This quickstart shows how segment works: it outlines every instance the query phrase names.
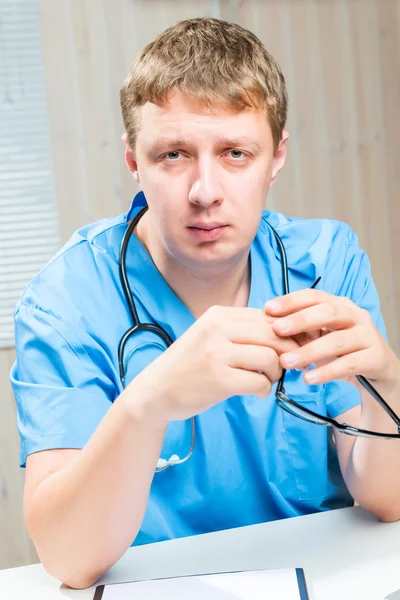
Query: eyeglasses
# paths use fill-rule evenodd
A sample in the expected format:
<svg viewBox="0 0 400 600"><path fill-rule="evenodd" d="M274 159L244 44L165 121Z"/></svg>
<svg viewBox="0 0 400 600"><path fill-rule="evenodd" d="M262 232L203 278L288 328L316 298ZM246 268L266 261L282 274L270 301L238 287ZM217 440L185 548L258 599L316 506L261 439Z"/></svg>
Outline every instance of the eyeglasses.
<svg viewBox="0 0 400 600"><path fill-rule="evenodd" d="M315 424L334 427L344 434L355 436L373 438L400 439L400 418L385 401L366 378L360 375L356 376L361 385L367 390L397 425L398 433L385 433L375 432L358 428L345 423L340 423L336 420L319 414L312 411L296 402L285 393L284 382L286 371L284 369L282 375L278 383L276 391L276 399L279 406L289 413L301 419ZM273 233L279 248L282 261L281 265L283 282L283 289L284 295L289 294L289 285L288 268L286 252L280 237L270 223L266 221ZM321 279L320 276L310 288L315 289Z"/></svg>
<svg viewBox="0 0 400 600"><path fill-rule="evenodd" d="M396 414L364 376L356 376L361 385L369 392L396 424L399 433L387 433L375 432L358 428L345 423L340 423L336 420L316 413L296 402L287 395L284 388L284 382L286 371L284 370L276 390L276 398L279 406L289 413L301 419L315 424L334 427L342 433L353 436L373 438L400 439L400 419Z"/></svg>

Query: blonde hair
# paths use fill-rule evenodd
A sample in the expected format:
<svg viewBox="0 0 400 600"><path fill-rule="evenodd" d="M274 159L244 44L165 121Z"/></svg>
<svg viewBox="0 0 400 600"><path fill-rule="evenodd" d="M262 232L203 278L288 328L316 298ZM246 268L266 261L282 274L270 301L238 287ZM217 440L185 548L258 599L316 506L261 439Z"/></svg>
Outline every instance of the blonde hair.
<svg viewBox="0 0 400 600"><path fill-rule="evenodd" d="M166 101L169 93L178 90L198 99L203 105L209 107L215 103L228 106L239 112L247 106L265 110L271 129L275 152L278 147L287 118L287 95L284 77L279 66L260 40L251 32L236 24L212 18L195 18L181 21L166 30L141 50L134 60L130 70L121 87L120 99L123 118L130 145L134 148L140 124L140 108L147 102L162 103Z"/></svg>

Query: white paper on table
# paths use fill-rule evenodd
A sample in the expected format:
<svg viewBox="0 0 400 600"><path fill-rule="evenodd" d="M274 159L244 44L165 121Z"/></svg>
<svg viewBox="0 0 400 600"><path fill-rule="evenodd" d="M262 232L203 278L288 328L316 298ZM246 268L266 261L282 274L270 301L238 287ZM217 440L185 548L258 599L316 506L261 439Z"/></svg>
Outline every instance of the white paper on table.
<svg viewBox="0 0 400 600"><path fill-rule="evenodd" d="M193 576L105 585L101 600L152 600L156 599L169 600L258 600L277 599L288 600L303 600L298 587L296 569L279 569L275 570L260 570Z"/></svg>

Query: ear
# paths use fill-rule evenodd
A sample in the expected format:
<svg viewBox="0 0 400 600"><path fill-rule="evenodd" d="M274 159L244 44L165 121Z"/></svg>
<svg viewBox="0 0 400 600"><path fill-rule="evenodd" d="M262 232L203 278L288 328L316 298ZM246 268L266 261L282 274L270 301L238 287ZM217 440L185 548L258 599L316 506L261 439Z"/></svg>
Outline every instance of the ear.
<svg viewBox="0 0 400 600"><path fill-rule="evenodd" d="M129 143L128 135L126 132L120 137L125 144L125 161L129 169L132 173L135 180L140 184L140 180L137 162L133 151Z"/></svg>
<svg viewBox="0 0 400 600"><path fill-rule="evenodd" d="M283 167L285 163L287 152L286 143L289 137L288 131L284 130L282 134L282 137L274 157L273 162L272 175L270 183L270 187L272 186L276 179L280 171Z"/></svg>

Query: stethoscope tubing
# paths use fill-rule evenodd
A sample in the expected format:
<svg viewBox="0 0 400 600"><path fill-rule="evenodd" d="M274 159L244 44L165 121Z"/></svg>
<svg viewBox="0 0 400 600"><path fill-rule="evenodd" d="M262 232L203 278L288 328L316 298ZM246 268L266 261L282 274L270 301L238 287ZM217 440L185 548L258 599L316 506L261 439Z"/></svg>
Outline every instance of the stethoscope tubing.
<svg viewBox="0 0 400 600"><path fill-rule="evenodd" d="M146 323L141 323L130 288L126 268L126 256L130 238L143 214L148 210L148 206L144 206L137 214L129 224L122 241L120 250L119 273L122 288L130 313L133 325L122 336L118 346L118 356L119 374L123 388L125 388L125 368L123 363L125 346L132 335L141 331L149 331L160 337L168 348L174 341L163 328L156 324ZM186 456L182 459L175 455L168 460L160 459L155 473L163 471L167 468L187 462L192 455L195 447L196 430L195 417L191 417L191 446ZM400 419L382 397L364 376L356 375L357 379L360 383L374 398L393 420L399 429L399 434L395 436L400 438ZM272 225L267 221L268 225L273 233L280 252L283 287L283 295L290 294L289 283L289 275L286 250L280 236ZM277 386L276 394L284 394L284 382L286 371L284 369ZM312 287L316 286L321 278L319 277ZM392 438L395 434L387 434ZM380 437L385 434L378 434ZM295 401L290 401L295 405Z"/></svg>

